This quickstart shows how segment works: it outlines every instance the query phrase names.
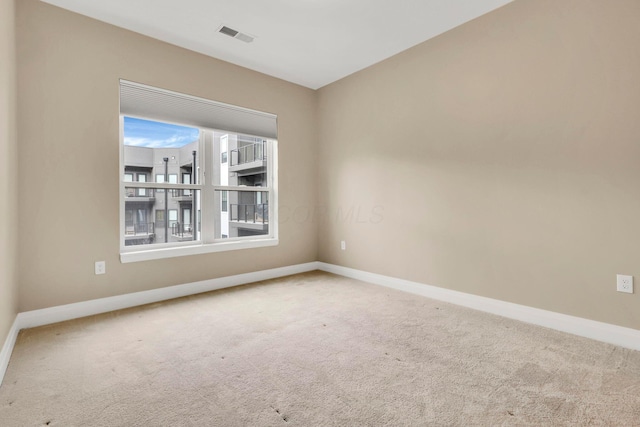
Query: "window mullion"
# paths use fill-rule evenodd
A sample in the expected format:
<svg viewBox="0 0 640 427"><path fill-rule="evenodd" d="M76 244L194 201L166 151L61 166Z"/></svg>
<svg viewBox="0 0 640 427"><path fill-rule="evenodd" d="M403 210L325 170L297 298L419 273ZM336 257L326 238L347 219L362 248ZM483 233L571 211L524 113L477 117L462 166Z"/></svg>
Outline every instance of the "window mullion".
<svg viewBox="0 0 640 427"><path fill-rule="evenodd" d="M213 175L215 171L213 162L214 158L213 154L214 148L214 136L211 130L202 131L204 139L202 150L204 154L199 161L204 164L204 172L202 175L201 209L202 243L213 243L215 239L215 234L216 228L214 212L215 204L215 191L212 182Z"/></svg>

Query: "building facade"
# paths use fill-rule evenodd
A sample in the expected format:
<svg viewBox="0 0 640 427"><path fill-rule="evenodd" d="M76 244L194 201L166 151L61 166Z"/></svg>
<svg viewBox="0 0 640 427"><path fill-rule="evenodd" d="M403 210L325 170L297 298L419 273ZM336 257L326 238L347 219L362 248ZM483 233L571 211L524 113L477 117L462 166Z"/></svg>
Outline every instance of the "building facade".
<svg viewBox="0 0 640 427"><path fill-rule="evenodd" d="M125 246L200 240L200 230L201 200L199 191L190 189L126 188L126 182L146 182L180 184L198 184L198 176L213 177L216 185L235 187L267 187L267 156L266 141L259 138L226 133L213 132L214 156L211 163L212 173L200 173L205 164L199 155L200 139L178 147L145 147L124 144L124 179L125 183L124 238ZM267 191L221 191L214 192L215 238L222 239L268 234L268 210L269 204Z"/></svg>

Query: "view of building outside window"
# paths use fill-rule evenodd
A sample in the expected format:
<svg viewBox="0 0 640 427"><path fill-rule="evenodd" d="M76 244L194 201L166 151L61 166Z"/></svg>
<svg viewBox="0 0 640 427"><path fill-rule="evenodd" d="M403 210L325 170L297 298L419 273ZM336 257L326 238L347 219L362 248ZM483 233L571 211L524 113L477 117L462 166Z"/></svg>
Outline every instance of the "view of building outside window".
<svg viewBox="0 0 640 427"><path fill-rule="evenodd" d="M129 117L124 117L124 162L123 179L125 183L124 202L124 238L125 246L197 241L202 239L202 215L214 218L213 226L216 239L230 239L249 236L269 234L268 212L267 165L267 142L262 139L220 131L212 131ZM210 192L184 188L126 188L126 182L147 182L177 184L198 184L213 185L216 189ZM220 189L225 186L234 187L265 187L265 191L233 191ZM202 156L210 156L213 171L203 175L205 160ZM202 203L207 193L212 195L213 203ZM210 138L202 138L203 132L210 132ZM209 206L209 211L203 211L203 206Z"/></svg>

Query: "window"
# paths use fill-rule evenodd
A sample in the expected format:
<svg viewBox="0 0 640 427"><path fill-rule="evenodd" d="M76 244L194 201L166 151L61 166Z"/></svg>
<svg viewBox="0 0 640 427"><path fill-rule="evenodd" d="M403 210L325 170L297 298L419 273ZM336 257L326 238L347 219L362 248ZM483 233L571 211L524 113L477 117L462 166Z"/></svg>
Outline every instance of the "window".
<svg viewBox="0 0 640 427"><path fill-rule="evenodd" d="M147 196L146 195L147 189L145 188L138 188L137 191L137 195L141 197ZM137 176L137 177L138 182L146 182L146 174L142 173L138 173Z"/></svg>
<svg viewBox="0 0 640 427"><path fill-rule="evenodd" d="M178 220L178 211L175 209L171 209L167 212L169 213L168 218L169 216L169 225L170 227L175 226Z"/></svg>
<svg viewBox="0 0 640 427"><path fill-rule="evenodd" d="M182 176L182 183L185 184L191 184L191 173L183 173ZM186 189L182 191L184 196L189 196L191 195L190 190Z"/></svg>
<svg viewBox="0 0 640 427"><path fill-rule="evenodd" d="M165 178L164 174L156 174L155 178L155 182L158 183L163 183L165 182ZM159 193L163 193L164 191L164 189L157 189L156 192Z"/></svg>
<svg viewBox="0 0 640 427"><path fill-rule="evenodd" d="M164 228L165 224L164 226L165 211L161 209L159 209L155 211L155 223L156 227L163 228Z"/></svg>
<svg viewBox="0 0 640 427"><path fill-rule="evenodd" d="M121 80L120 134L121 144L121 261L128 262L220 251L277 245L277 158L276 119L274 115L214 102Z"/></svg>
<svg viewBox="0 0 640 427"><path fill-rule="evenodd" d="M226 191L222 191L221 194L222 199L221 202L221 208L222 212L228 212L228 192Z"/></svg>
<svg viewBox="0 0 640 427"><path fill-rule="evenodd" d="M182 211L182 223L188 228L190 228L191 222L191 209L189 208L183 208Z"/></svg>

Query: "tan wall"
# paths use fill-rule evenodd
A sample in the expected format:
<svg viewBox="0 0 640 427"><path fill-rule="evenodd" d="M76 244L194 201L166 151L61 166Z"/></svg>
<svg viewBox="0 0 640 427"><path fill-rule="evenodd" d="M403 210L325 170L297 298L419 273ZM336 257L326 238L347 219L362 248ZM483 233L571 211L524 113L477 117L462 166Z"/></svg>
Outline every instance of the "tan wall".
<svg viewBox="0 0 640 427"><path fill-rule="evenodd" d="M305 262L315 261L317 253L316 230L313 223L281 219L279 246L266 248L125 264L119 262L119 204L118 79L122 78L276 114L279 120L280 205L289 207L312 206L315 200L315 176L307 172L314 168L316 95L313 91L59 9L36 0L21 0L18 5L19 134L20 218L20 311L40 308ZM107 260L107 275L95 276L93 270L96 260Z"/></svg>
<svg viewBox="0 0 640 427"><path fill-rule="evenodd" d="M640 3L636 0L519 0L319 91L319 203L329 213L319 231L319 260L549 310L640 329L640 295L615 292L615 273L634 275L640 288L640 24ZM347 240L347 251L340 251L340 239Z"/></svg>
<svg viewBox="0 0 640 427"><path fill-rule="evenodd" d="M17 313L17 283L16 274L17 252L17 158L16 115L16 84L15 25L14 0L0 0L0 346L2 346Z"/></svg>

